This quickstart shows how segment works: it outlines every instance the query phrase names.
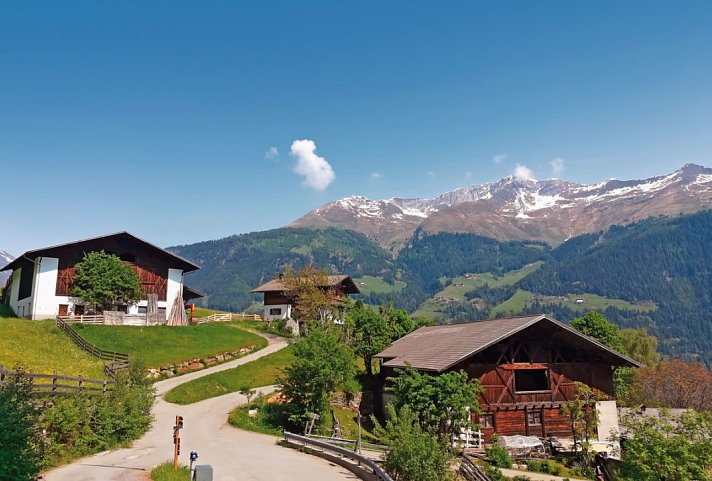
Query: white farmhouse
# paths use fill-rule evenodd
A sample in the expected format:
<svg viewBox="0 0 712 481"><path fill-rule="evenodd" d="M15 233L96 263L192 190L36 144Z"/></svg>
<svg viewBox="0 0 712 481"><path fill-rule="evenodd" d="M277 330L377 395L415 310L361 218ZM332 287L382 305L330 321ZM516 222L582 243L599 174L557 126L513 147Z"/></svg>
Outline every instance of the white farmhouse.
<svg viewBox="0 0 712 481"><path fill-rule="evenodd" d="M12 272L5 297L13 310L18 316L33 319L40 319L87 314L91 306L85 306L80 299L71 296L75 265L83 259L85 253L100 251L116 255L127 265L133 268L139 276L145 298L133 305L114 307L128 314L142 314L146 312L148 295L155 294L159 313L167 316L176 298L181 297L185 300L202 296L198 292L183 285L184 274L200 268L196 265L172 253L145 241L127 232L119 233L28 251L23 254L1 269Z"/></svg>

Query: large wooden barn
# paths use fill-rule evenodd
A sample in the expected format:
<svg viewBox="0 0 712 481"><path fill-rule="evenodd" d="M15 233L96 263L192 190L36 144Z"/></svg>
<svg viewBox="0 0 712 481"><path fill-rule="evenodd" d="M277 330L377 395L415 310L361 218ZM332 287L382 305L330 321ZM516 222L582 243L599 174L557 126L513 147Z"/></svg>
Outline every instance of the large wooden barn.
<svg viewBox="0 0 712 481"><path fill-rule="evenodd" d="M461 324L423 327L398 340L375 357L382 359L381 370L383 378L394 376L394 369L409 366L420 371L436 375L445 372L463 370L472 378L477 379L484 390L479 399L480 415L473 415L473 421L479 423L487 443L493 435L570 436L569 422L558 413L562 404L574 398L576 381L594 388L602 401L596 405L601 412L599 439L604 440L618 427L614 393L613 374L617 367L639 367L637 362L582 334L570 327L546 316L540 316L490 320Z"/></svg>
<svg viewBox="0 0 712 481"><path fill-rule="evenodd" d="M148 295L156 295L158 312L166 317L175 299L180 296L185 300L202 296L196 291L183 285L183 275L200 267L172 253L145 241L127 232L112 234L54 246L27 251L1 270L13 272L7 298L10 306L18 316L39 319L61 316L85 314L89 308L72 295L75 265L82 260L85 253L103 251L117 256L138 273L144 296L136 305L115 307L130 314L146 313Z"/></svg>

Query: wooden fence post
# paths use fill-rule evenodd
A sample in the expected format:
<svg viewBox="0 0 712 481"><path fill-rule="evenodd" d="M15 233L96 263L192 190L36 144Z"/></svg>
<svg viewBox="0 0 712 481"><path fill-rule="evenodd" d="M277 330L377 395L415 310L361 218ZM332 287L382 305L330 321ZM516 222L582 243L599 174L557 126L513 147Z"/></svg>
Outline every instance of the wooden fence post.
<svg viewBox="0 0 712 481"><path fill-rule="evenodd" d="M52 393L56 393L57 391L57 380L58 374L56 370L55 370L53 374L52 385Z"/></svg>

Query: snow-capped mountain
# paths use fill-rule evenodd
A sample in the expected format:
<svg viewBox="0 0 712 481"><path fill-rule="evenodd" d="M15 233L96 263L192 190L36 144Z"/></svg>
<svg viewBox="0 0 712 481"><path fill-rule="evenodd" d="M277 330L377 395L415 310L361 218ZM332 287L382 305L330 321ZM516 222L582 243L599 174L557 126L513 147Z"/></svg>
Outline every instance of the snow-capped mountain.
<svg viewBox="0 0 712 481"><path fill-rule="evenodd" d="M14 260L14 257L4 251L0 251L0 268L2 268L13 260ZM10 273L6 272L0 272L0 287L4 287L6 281Z"/></svg>
<svg viewBox="0 0 712 481"><path fill-rule="evenodd" d="M626 223L657 215L671 215L696 211L712 206L712 169L692 164L688 164L671 174L640 180L623 181L612 179L591 186L555 179L541 181L523 180L507 177L497 182L457 189L432 199L413 199L395 198L384 200L373 200L360 196L347 197L324 205L293 222L290 226L335 226L353 229L372 237L385 247L397 251L419 226L427 233L442 232L470 232L500 239L540 240L556 244L570 237L603 229L614 224Z"/></svg>

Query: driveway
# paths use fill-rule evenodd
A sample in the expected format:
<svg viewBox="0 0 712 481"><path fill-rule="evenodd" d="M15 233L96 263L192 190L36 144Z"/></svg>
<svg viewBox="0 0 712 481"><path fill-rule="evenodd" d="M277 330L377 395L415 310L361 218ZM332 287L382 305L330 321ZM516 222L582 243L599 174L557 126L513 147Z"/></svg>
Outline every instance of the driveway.
<svg viewBox="0 0 712 481"><path fill-rule="evenodd" d="M172 459L173 453L172 429L177 415L183 416L185 426L181 433L181 464L189 465L189 453L195 449L199 454L198 464L210 464L213 468L215 481L337 481L358 479L345 469L320 458L276 445L277 438L232 428L227 423L228 414L237 406L246 403L246 398L240 394L232 393L184 406L180 406L166 402L162 397L173 387L209 374L242 365L286 347L287 343L281 338L266 335L269 343L267 347L255 353L221 365L156 383L157 398L152 409L154 422L149 432L129 448L105 452L80 459L69 465L54 469L44 474L44 479L48 481L146 481L151 469L161 463ZM271 392L275 388L271 386L258 389L263 393Z"/></svg>

